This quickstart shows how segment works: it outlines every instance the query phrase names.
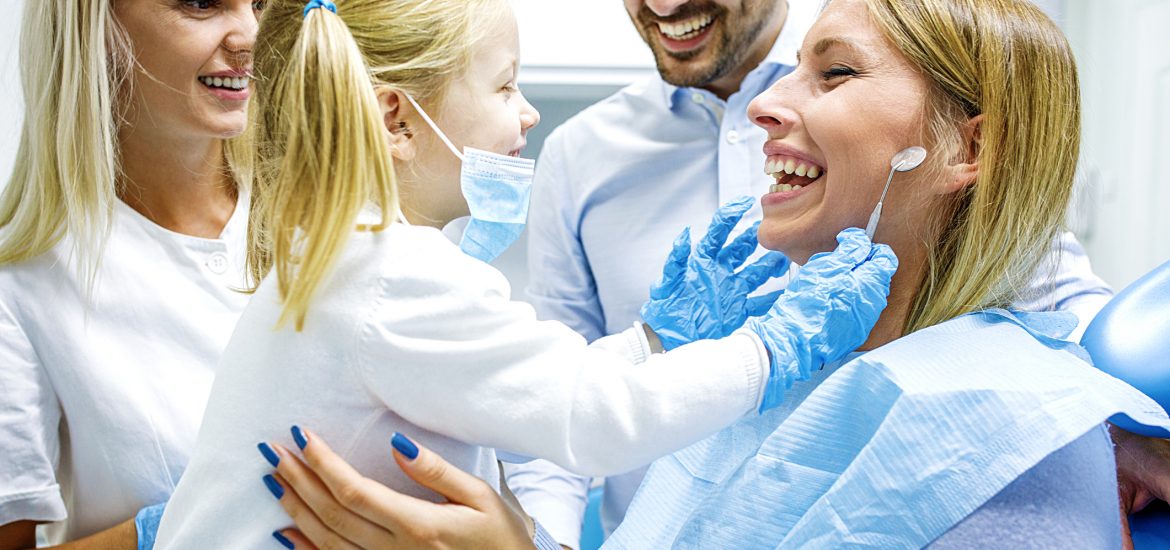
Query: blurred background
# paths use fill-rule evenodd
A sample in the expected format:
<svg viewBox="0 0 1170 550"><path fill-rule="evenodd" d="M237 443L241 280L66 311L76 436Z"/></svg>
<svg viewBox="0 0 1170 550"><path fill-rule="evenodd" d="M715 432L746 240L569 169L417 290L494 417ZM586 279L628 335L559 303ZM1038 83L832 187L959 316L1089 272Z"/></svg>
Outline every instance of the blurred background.
<svg viewBox="0 0 1170 550"><path fill-rule="evenodd" d="M1064 28L1077 55L1081 74L1084 110L1082 159L1075 202L1068 223L1086 246L1097 273L1118 289L1170 258L1170 173L1157 167L1170 163L1170 24L1170 0L1036 0ZM524 59L520 82L528 98L541 111L543 122L531 133L526 156L536 157L547 133L579 110L654 70L651 55L631 25L620 0L563 1L513 0L519 21ZM0 166L0 186L6 183L16 153L22 110L18 66L19 6L30 0L2 0L11 7L0 21ZM517 244L497 262L519 291L525 286L524 243ZM789 0L793 2L821 2L817 0Z"/></svg>

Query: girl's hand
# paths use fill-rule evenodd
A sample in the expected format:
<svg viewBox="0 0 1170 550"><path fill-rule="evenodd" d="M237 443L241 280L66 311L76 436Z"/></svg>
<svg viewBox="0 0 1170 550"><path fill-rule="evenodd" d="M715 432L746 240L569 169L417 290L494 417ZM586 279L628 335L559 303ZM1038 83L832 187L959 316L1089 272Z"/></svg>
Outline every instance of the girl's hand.
<svg viewBox="0 0 1170 550"><path fill-rule="evenodd" d="M279 531L273 535L288 547L343 549L370 548L534 548L523 516L509 507L487 483L451 465L436 454L396 433L393 458L408 477L448 499L448 503L438 504L401 494L375 481L362 476L329 448L319 436L304 431L306 443L303 450L304 461L278 444L270 447L278 459L276 480L285 491L279 500L297 526Z"/></svg>

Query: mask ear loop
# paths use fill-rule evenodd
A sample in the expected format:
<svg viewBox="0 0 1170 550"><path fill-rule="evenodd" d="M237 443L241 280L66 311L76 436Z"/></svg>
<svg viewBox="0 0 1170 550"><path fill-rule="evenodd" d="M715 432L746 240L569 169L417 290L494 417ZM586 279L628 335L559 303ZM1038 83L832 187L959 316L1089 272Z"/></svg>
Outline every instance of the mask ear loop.
<svg viewBox="0 0 1170 550"><path fill-rule="evenodd" d="M458 150L445 134L421 107L409 93L403 91L403 93L411 104L428 125L433 129L441 140L449 149L452 153L462 161L464 161L464 155L458 151Z"/></svg>

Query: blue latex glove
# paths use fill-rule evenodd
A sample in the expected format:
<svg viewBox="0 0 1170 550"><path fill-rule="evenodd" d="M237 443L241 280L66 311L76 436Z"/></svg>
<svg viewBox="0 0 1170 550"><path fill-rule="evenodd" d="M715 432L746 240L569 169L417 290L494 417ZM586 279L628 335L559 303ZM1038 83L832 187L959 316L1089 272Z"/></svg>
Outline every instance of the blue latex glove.
<svg viewBox="0 0 1170 550"><path fill-rule="evenodd" d="M891 281L898 262L892 250L886 245L872 243L860 228L848 228L837 236L838 246L833 252L814 255L790 282L785 292L763 318L750 318L745 326L761 338L770 355L770 372L760 412L773 408L782 402L784 393L795 381L808 379L811 371L842 358L864 343L886 305Z"/></svg>
<svg viewBox="0 0 1170 550"><path fill-rule="evenodd" d="M138 550L149 550L153 549L157 534L158 529L165 509L166 502L142 508L136 515L135 520L135 524L138 542L137 546Z"/></svg>
<svg viewBox="0 0 1170 550"><path fill-rule="evenodd" d="M672 250L664 266L662 278L650 288L650 299L641 309L641 318L657 334L666 350L700 339L715 339L724 337L741 327L748 317L762 315L769 309L783 291L748 298L748 295L770 278L780 276L787 272L790 262L779 252L770 252L752 264L736 271L757 248L758 223L749 228L729 245L724 246L731 231L754 203L754 197L740 197L720 207L711 222L706 235L692 254L689 228L683 230L674 242Z"/></svg>

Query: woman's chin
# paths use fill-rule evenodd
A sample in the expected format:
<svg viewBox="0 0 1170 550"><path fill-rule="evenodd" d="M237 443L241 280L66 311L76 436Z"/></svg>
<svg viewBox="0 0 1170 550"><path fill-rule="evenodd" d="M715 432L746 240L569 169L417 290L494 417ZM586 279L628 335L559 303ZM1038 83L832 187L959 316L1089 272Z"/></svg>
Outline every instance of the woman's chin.
<svg viewBox="0 0 1170 550"><path fill-rule="evenodd" d="M812 253L807 251L807 247L803 247L791 239L792 234L779 229L770 231L767 228L767 221L765 220L759 228L758 237L759 244L766 249L779 252L785 255L789 260L798 264L805 264Z"/></svg>

